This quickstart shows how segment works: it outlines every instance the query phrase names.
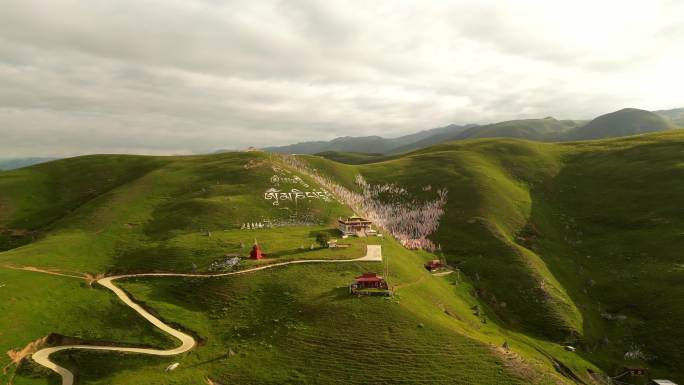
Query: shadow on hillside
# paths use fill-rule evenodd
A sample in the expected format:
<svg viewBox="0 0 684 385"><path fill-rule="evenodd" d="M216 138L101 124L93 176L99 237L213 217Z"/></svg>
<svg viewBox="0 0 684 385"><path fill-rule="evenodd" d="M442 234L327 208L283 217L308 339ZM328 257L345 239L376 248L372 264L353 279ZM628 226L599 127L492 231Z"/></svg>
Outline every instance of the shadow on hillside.
<svg viewBox="0 0 684 385"><path fill-rule="evenodd" d="M582 335L575 343L579 347L578 354L597 362L609 375L622 369L625 352L637 346L648 354L656 354L660 357L649 363L651 370L661 366L662 373L680 371L671 363L684 361L684 353L678 341L684 340L684 332L674 326L684 319L683 301L674 299L684 297L684 288L674 284L671 267L677 264L684 240L680 235L684 222L681 218L684 192L684 169L676 166L681 163L681 143L655 142L620 148L601 147L594 151L574 154L565 159L564 166L552 179L534 185L530 192L532 199L531 215L524 231L518 234L517 242L540 256L580 312L583 323Z"/></svg>
<svg viewBox="0 0 684 385"><path fill-rule="evenodd" d="M340 287L333 288L327 291L322 293L315 298L319 299L331 301L351 300L355 298L350 294L348 286L344 286Z"/></svg>
<svg viewBox="0 0 684 385"><path fill-rule="evenodd" d="M309 232L308 236L313 239L316 239L319 233L327 233L331 240L332 239L333 239L340 236L340 231L337 229L332 228L330 229L318 230Z"/></svg>
<svg viewBox="0 0 684 385"><path fill-rule="evenodd" d="M195 368L201 366L215 362L228 359L229 357L229 353L225 353L217 356L213 358L196 363L192 365L186 366L185 369Z"/></svg>

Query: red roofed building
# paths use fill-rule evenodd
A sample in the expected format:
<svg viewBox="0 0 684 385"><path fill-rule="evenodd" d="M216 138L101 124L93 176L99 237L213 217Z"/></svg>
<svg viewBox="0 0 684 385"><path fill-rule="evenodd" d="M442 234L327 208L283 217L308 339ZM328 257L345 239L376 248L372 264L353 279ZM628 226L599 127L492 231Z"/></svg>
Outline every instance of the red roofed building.
<svg viewBox="0 0 684 385"><path fill-rule="evenodd" d="M250 253L250 258L253 259L257 260L265 258L258 244L255 239L255 241L254 245Z"/></svg>
<svg viewBox="0 0 684 385"><path fill-rule="evenodd" d="M382 276L379 276L377 273L369 272L355 278L355 288L360 289L376 288L381 289L387 289L388 287L386 282Z"/></svg>
<svg viewBox="0 0 684 385"><path fill-rule="evenodd" d="M440 260L436 259L438 260L432 260L429 262L425 264L425 268L429 271L432 271L437 270L443 267L443 265Z"/></svg>

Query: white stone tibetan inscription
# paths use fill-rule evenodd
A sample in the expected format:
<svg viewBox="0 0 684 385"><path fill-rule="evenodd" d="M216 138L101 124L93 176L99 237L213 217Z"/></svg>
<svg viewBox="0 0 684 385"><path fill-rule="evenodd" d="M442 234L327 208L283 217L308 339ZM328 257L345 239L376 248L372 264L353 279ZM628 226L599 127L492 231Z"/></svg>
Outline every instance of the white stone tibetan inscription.
<svg viewBox="0 0 684 385"><path fill-rule="evenodd" d="M330 193L324 190L305 191L301 191L297 189L292 189L289 191L282 191L272 187L267 190L264 194L264 199L273 201L272 205L276 206L280 205L280 202L295 201L313 199L319 199L328 202L332 202L332 197Z"/></svg>
<svg viewBox="0 0 684 385"><path fill-rule="evenodd" d="M291 177L289 176L283 176L275 174L270 178L271 183L278 187L282 183L295 184L299 184L305 188L311 187L300 177L295 175Z"/></svg>

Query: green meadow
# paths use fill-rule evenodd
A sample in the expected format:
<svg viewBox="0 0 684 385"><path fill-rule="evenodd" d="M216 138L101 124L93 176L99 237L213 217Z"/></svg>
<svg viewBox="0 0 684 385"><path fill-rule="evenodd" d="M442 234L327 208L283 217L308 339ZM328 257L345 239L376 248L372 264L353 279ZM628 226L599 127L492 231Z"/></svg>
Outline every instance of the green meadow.
<svg viewBox="0 0 684 385"><path fill-rule="evenodd" d="M675 132L599 141L556 144L506 139L487 139L447 143L370 163L346 164L315 156L300 157L321 174L350 189L359 190L353 180L360 174L371 184L397 184L418 200L432 200L437 189L448 188L446 211L431 239L442 248L437 254L406 249L390 236L340 239L349 248L329 249L318 246L316 236L323 231L335 236L335 220L353 212L338 201L313 198L275 202L264 195L268 189L312 191L321 189L312 179L289 168L275 156L259 152L180 157L94 156L65 159L0 174L0 321L0 349L17 350L52 333L94 344L170 347L175 343L119 302L108 290L80 279L5 268L9 266L29 266L77 275L159 272L208 272L212 263L234 256L243 257L238 268L301 259L351 259L363 256L367 244L381 244L388 267L388 281L395 291L394 297L350 297L347 285L361 272L385 270L382 263L303 264L220 278L147 277L118 281L119 285L163 320L192 333L201 343L181 356L162 358L131 354L79 351L61 352L52 358L75 373L77 384L364 384L368 383L543 384L601 383L589 372L617 375L625 365L648 366L654 376L680 380L684 351L679 344L684 335L677 327L684 319L682 276L684 165L684 135ZM17 384L59 383L58 377L26 360L14 366L6 355L0 361L7 369L0 379ZM443 276L433 276L422 268L423 262L443 256L458 272ZM267 257L257 262L245 258L256 240ZM245 229L244 223L262 223L261 229ZM360 163L355 154L337 160ZM163 371L173 361L181 364L172 372ZM635 359L624 359L627 351L639 351ZM563 345L576 346L577 352L565 351Z"/></svg>
<svg viewBox="0 0 684 385"><path fill-rule="evenodd" d="M609 375L618 375L626 366L649 367L652 375L682 381L680 364L684 351L679 343L684 336L678 326L683 315L681 299L682 257L682 197L684 193L684 134L673 132L601 141L553 144L514 140L491 139L443 144L374 164L338 166L329 160L312 158L311 163L331 173L362 174L371 183L393 183L414 188L412 194L420 195L422 185L444 186L450 190L447 210L433 239L440 243L447 259L467 274L481 303L508 328L536 338L576 346L578 356L598 365ZM625 352L642 352L636 359L625 359ZM351 179L340 175L339 180L351 187ZM641 384L645 379L626 379Z"/></svg>

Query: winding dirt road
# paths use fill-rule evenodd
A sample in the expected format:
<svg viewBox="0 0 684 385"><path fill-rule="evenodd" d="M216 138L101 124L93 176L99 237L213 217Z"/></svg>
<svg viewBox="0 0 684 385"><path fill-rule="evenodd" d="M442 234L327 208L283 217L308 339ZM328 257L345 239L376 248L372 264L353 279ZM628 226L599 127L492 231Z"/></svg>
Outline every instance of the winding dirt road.
<svg viewBox="0 0 684 385"><path fill-rule="evenodd" d="M366 256L354 259L318 260L297 260L266 265L233 272L213 274L156 273L133 274L113 276L100 279L96 282L115 293L120 300L158 328L181 341L181 345L175 348L167 350L125 347L82 345L68 345L45 348L39 350L32 355L32 359L37 363L59 374L62 378L62 385L72 385L74 380L73 373L66 369L56 364L49 359L50 355L56 352L75 349L125 352L145 354L160 356L170 356L180 354L191 350L196 344L195 339L191 336L173 328L158 319L132 300L125 292L114 284L114 280L137 277L191 277L204 278L219 277L249 273L266 269L293 264L316 263L382 262L381 245L368 245Z"/></svg>

